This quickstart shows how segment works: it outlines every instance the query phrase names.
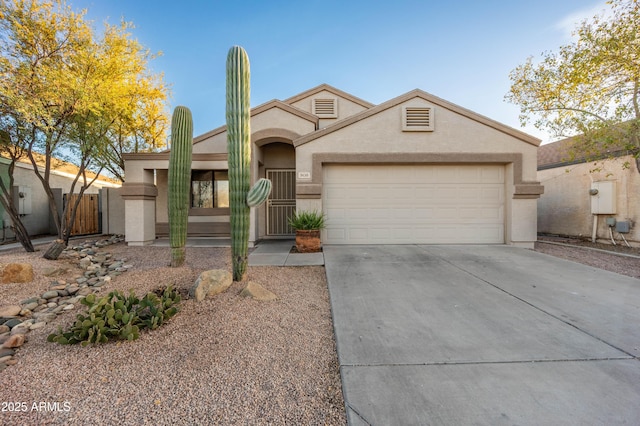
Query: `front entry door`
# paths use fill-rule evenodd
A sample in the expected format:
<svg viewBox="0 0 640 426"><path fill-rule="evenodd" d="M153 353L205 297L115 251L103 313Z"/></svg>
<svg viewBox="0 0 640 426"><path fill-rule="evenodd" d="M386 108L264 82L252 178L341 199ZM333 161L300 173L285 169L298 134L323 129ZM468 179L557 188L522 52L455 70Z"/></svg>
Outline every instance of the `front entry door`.
<svg viewBox="0 0 640 426"><path fill-rule="evenodd" d="M295 193L295 169L280 169L276 170L266 170L266 178L272 181L272 191L267 200L267 210L266 214L267 224L267 236L285 236L294 235L294 231L288 223L288 219L295 211L296 206Z"/></svg>

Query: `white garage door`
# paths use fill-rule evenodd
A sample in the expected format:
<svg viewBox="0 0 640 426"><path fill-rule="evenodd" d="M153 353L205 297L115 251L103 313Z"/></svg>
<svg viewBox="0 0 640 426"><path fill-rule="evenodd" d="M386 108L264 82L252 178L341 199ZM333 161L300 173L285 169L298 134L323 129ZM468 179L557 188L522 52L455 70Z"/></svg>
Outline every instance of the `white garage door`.
<svg viewBox="0 0 640 426"><path fill-rule="evenodd" d="M504 166L488 165L326 165L323 169L323 209L327 216L327 226L322 239L327 244L407 244L411 243L434 244L504 243Z"/></svg>

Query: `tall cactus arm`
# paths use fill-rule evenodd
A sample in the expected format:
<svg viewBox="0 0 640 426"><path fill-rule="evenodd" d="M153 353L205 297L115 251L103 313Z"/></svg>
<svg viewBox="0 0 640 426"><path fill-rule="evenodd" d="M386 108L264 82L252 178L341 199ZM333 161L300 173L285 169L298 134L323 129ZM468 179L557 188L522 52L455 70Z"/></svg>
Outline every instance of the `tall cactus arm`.
<svg viewBox="0 0 640 426"><path fill-rule="evenodd" d="M187 107L179 106L173 111L171 127L171 140L172 144L170 153L168 177L168 204L169 226L171 253L171 266L176 267L181 266L185 260L185 248L187 233L191 171L193 128L193 124L191 112Z"/></svg>
<svg viewBox="0 0 640 426"><path fill-rule="evenodd" d="M272 189L272 184L270 180L262 178L256 182L247 195L247 205L250 207L256 207L260 205L266 201Z"/></svg>

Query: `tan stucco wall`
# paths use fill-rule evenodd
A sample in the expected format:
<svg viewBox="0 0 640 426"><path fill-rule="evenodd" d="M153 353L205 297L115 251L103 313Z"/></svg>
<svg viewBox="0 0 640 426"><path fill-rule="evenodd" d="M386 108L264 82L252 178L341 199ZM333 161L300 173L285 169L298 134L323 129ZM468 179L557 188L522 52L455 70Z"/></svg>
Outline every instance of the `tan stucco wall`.
<svg viewBox="0 0 640 426"><path fill-rule="evenodd" d="M600 181L616 181L616 214L600 215L598 221L597 238L610 241L609 231L605 222L607 217L615 217L617 221L630 220L636 223L640 218L640 176L635 165L635 160L629 156L592 163L585 163L538 171L538 178L545 187L545 192L538 202L538 231L544 233L585 237L591 238L593 226L593 217L591 213L591 197L588 192L593 182ZM640 227L636 226L624 238L640 244ZM625 169L625 163L630 164L630 168Z"/></svg>
<svg viewBox="0 0 640 426"><path fill-rule="evenodd" d="M365 119L298 146L296 153L297 172L311 172L311 178L297 181L298 185L305 185L321 183L321 177L312 176L319 171L314 169L313 154L320 153L337 153L357 155L378 153L391 159L390 154L466 154L467 160L477 154L480 161L485 161L489 156L500 154L520 154L522 159L521 170L517 177L526 182L536 182L537 147L508 134L437 105L432 104L421 98L413 98ZM507 243L530 247L536 239L536 199L514 199L515 186L512 165L508 165L506 170L508 178L506 186L506 234ZM434 132L402 132L402 106L426 106L434 108L435 128ZM299 200L298 207L302 209L322 209L321 198Z"/></svg>

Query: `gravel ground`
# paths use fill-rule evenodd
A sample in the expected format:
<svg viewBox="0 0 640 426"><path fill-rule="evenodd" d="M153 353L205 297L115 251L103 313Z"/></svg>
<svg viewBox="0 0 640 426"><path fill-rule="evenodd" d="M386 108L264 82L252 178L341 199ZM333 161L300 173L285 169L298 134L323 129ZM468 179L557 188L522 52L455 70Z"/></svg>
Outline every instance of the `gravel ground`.
<svg viewBox="0 0 640 426"><path fill-rule="evenodd" d="M260 302L238 296L243 284L236 283L225 293L199 303L189 299L181 302L181 312L159 330L141 333L140 339L132 342L109 343L85 348L78 345L66 346L46 342L46 336L61 325L65 328L75 320L75 313L64 313L44 328L30 331L28 342L15 353L16 364L0 372L0 424L7 425L141 425L286 424L346 424L324 267L249 267L249 278L277 294L278 301ZM138 297L161 286L172 285L187 292L202 270L229 267L230 252L225 248L194 248L187 251L187 267L168 268L169 250L161 247L127 247L121 243L101 249L134 265L133 269L118 277L102 290L101 295L115 289L126 291L134 289ZM31 262L37 275L33 283L0 285L0 304L13 304L47 290L51 279L42 276L42 271L53 266L67 265L72 276L81 272L71 263L47 261L38 253L14 252L0 254L0 268L10 262ZM9 403L19 403L20 412L8 412Z"/></svg>
<svg viewBox="0 0 640 426"><path fill-rule="evenodd" d="M18 363L0 373L0 425L91 425L306 424L346 424L325 274L322 267L281 268L277 267L249 267L249 278L278 294L279 300L272 302L258 302L238 296L243 284L235 283L226 293L200 303L190 300L182 301L180 313L159 330L142 333L140 339L133 342L111 343L90 347L64 346L46 342L46 336L61 325L65 328L73 322L75 314L66 312L42 329L30 331L28 342L14 355ZM105 294L114 289L125 291L133 288L139 296L170 283L186 293L202 270L218 268L229 269L229 248L192 248L187 250L187 267L167 268L169 250L161 247L128 247L121 243L101 249L134 265L133 269L114 280L100 294ZM588 249L613 249L640 257L640 249L630 249L560 238L545 238L536 244L536 251L634 277L640 278L640 258L620 256ZM11 262L29 262L35 267L35 280L28 284L0 284L0 305L12 304L48 290L50 280L41 273L50 267L67 268L69 279L81 273L73 261L46 261L39 252L31 254L17 250L0 254L0 268ZM19 412L6 411L17 404ZM565 244L585 246L571 248Z"/></svg>
<svg viewBox="0 0 640 426"><path fill-rule="evenodd" d="M541 237L534 247L536 251L573 261L597 268L640 279L640 249L618 245L614 246L610 244L594 243L588 241L576 239L557 237Z"/></svg>

